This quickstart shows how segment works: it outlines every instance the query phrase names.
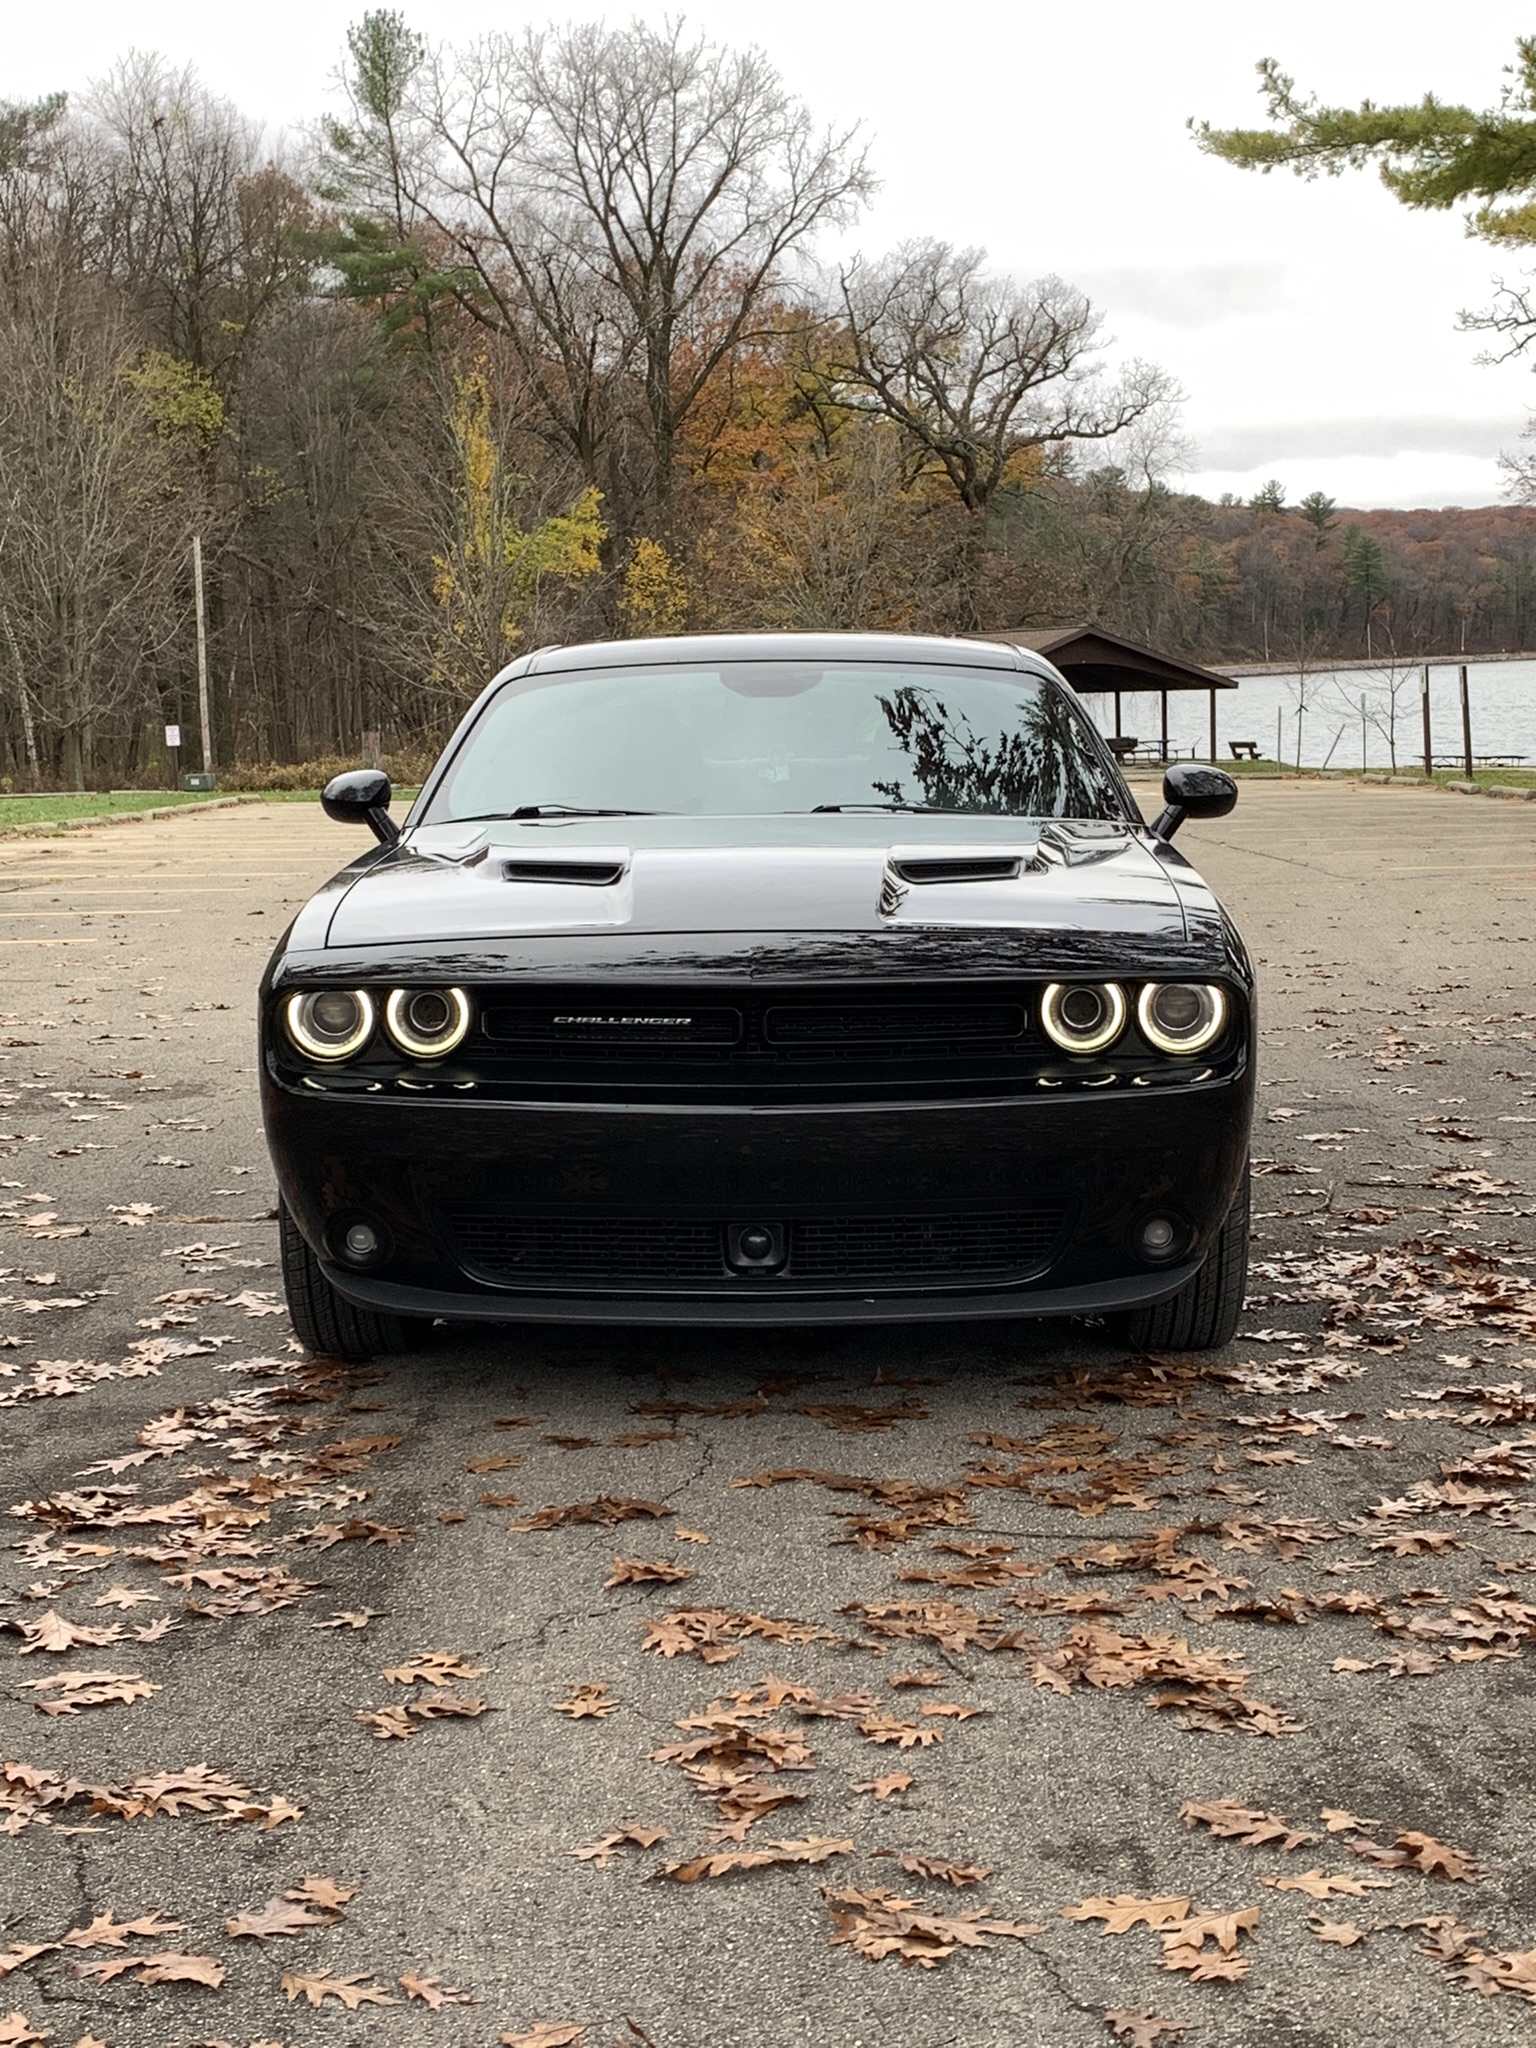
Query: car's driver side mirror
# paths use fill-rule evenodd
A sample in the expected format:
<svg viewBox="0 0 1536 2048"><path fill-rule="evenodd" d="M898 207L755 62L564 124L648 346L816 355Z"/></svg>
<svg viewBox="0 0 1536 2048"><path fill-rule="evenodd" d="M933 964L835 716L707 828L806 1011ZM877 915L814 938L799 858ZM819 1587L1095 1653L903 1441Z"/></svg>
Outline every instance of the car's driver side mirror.
<svg viewBox="0 0 1536 2048"><path fill-rule="evenodd" d="M1220 769L1192 763L1177 763L1167 768L1163 783L1164 809L1150 826L1153 837L1169 841L1186 818L1219 818L1231 812L1237 801L1238 785L1232 777Z"/></svg>
<svg viewBox="0 0 1536 2048"><path fill-rule="evenodd" d="M334 778L323 790L321 800L326 815L337 822L367 824L383 844L393 844L399 837L399 829L389 814L392 791L389 777L378 769L363 769L348 772Z"/></svg>

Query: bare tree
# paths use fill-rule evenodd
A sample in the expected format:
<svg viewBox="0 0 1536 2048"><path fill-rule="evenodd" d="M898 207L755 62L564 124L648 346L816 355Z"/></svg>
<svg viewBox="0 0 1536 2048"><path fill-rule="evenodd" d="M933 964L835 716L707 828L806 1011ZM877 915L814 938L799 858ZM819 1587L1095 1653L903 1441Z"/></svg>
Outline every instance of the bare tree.
<svg viewBox="0 0 1536 2048"><path fill-rule="evenodd" d="M1153 366L1132 361L1116 380L1107 380L1099 363L1101 318L1081 293L1053 276L1023 285L985 272L983 251L923 240L905 245L879 263L855 262L840 279L847 350L832 366L845 405L893 420L910 440L918 465L941 471L966 510L984 514L1021 454L1068 444L1109 441L1178 397L1170 378Z"/></svg>
<svg viewBox="0 0 1536 2048"><path fill-rule="evenodd" d="M6 663L28 753L36 760L40 740L72 788L94 772L97 741L104 734L122 745L124 717L142 719L151 709L145 673L176 626L176 580L188 523L169 445L156 431L136 380L136 334L106 292L58 266L35 268L25 291L8 293L0 317L0 583Z"/></svg>
<svg viewBox="0 0 1536 2048"><path fill-rule="evenodd" d="M428 226L455 254L463 273L451 280L467 310L514 341L555 432L592 480L632 379L645 446L644 495L658 508L671 492L679 433L720 362L755 333L793 258L819 228L848 221L872 185L852 133L822 132L758 50L727 51L673 23L659 29L638 22L619 32L594 24L486 38L457 52L412 45L398 15L371 14L354 33L350 120L328 130L335 186L395 208L402 227Z"/></svg>

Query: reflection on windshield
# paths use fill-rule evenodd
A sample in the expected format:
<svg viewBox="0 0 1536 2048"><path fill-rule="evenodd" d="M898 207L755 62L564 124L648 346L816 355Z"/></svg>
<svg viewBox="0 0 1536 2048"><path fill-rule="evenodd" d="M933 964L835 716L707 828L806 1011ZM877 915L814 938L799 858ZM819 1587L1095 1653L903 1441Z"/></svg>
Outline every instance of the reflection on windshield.
<svg viewBox="0 0 1536 2048"><path fill-rule="evenodd" d="M1017 729L989 739L975 733L963 711L954 713L936 693L902 685L890 699L879 699L891 731L910 759L916 799L927 806L956 811L1047 817L1117 815L1095 761L1084 755L1070 704L1055 691L1039 690L1019 706ZM875 785L894 802L911 800L899 782Z"/></svg>
<svg viewBox="0 0 1536 2048"><path fill-rule="evenodd" d="M875 807L1037 817L1124 818L1123 800L1071 698L1042 679L1018 671L903 665L741 662L535 675L514 679L498 691L467 735L426 813L425 822L577 811L742 816Z"/></svg>

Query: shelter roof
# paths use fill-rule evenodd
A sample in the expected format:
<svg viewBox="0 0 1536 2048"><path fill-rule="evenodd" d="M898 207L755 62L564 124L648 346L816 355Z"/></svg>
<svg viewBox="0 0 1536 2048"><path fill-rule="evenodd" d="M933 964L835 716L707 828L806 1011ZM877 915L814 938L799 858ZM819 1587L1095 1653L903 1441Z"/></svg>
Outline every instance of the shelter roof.
<svg viewBox="0 0 1536 2048"><path fill-rule="evenodd" d="M993 632L985 637L1044 655L1079 691L1223 689L1237 688L1236 680L1185 660L1133 642L1089 623L1054 625L1030 625Z"/></svg>

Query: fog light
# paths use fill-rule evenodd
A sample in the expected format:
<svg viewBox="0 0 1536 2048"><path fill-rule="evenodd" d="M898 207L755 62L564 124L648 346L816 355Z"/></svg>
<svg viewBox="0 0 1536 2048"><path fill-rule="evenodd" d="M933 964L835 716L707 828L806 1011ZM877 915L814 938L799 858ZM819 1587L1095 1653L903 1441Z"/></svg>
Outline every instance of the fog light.
<svg viewBox="0 0 1536 2048"><path fill-rule="evenodd" d="M343 1244L346 1255L360 1263L370 1260L378 1253L380 1241L377 1233L371 1225L365 1222L356 1222L348 1226L343 1236Z"/></svg>
<svg viewBox="0 0 1536 2048"><path fill-rule="evenodd" d="M1138 1246L1143 1256L1151 1261L1160 1262L1172 1256L1178 1247L1181 1233L1178 1225L1170 1216L1154 1215L1144 1221L1137 1234Z"/></svg>

